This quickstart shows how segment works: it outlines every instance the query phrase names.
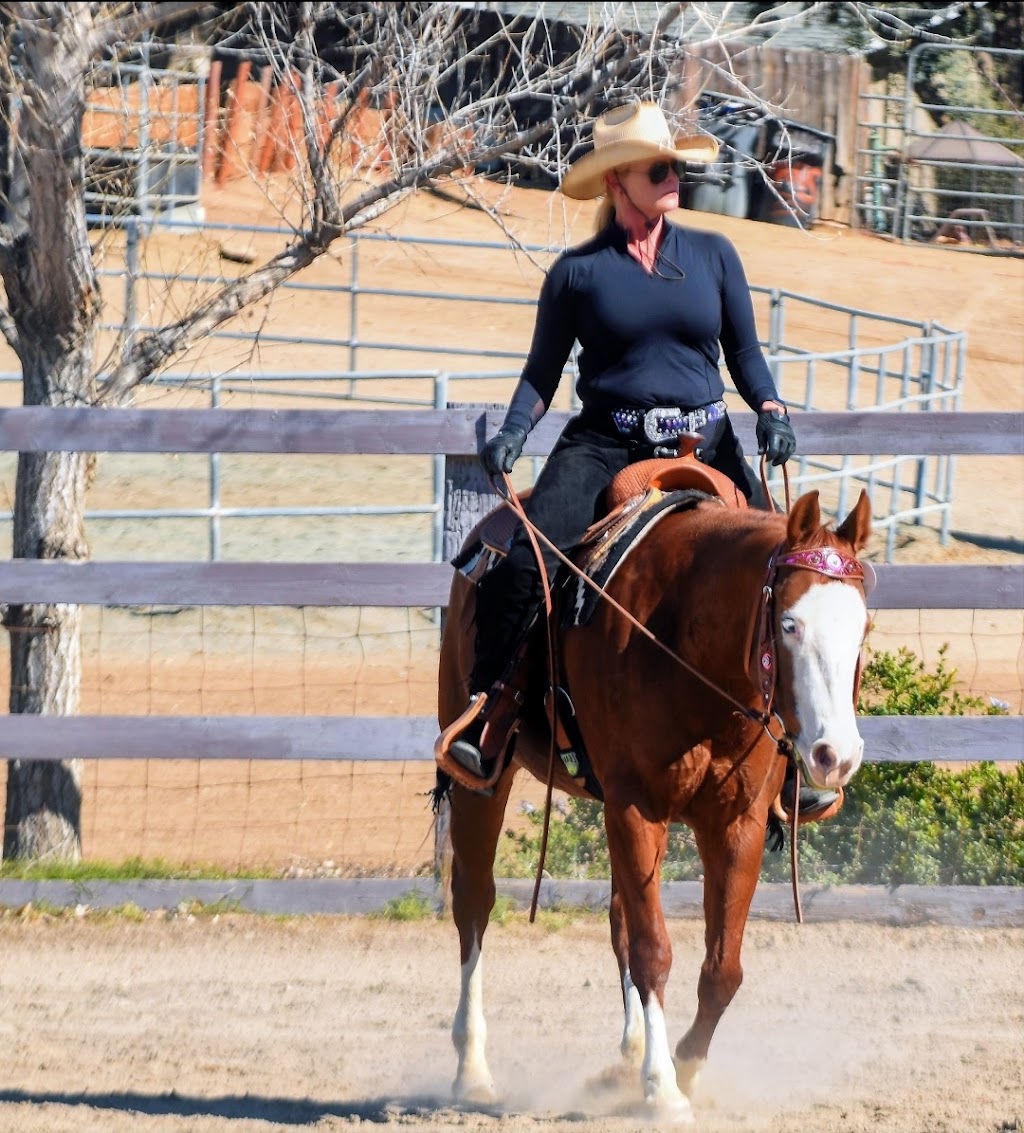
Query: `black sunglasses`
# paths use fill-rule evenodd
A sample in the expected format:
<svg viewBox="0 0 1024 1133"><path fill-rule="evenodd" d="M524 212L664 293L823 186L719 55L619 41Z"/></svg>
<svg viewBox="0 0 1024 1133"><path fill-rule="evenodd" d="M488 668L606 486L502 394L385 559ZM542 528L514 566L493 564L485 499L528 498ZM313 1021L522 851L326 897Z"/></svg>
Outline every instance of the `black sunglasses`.
<svg viewBox="0 0 1024 1133"><path fill-rule="evenodd" d="M674 173L677 178L681 178L684 171L684 166L682 162L678 161L672 162L658 162L649 167L647 174L650 183L654 185L658 185L664 182L668 177L670 173Z"/></svg>

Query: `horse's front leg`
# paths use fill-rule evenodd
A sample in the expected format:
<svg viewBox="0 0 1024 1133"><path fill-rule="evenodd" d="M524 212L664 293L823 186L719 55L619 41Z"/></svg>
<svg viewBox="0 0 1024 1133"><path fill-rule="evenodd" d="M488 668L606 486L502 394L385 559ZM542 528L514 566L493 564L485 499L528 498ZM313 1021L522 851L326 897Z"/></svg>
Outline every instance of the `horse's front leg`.
<svg viewBox="0 0 1024 1133"><path fill-rule="evenodd" d="M460 936L461 970L460 996L452 1027L452 1040L458 1054L458 1066L452 1090L457 1101L473 1104L489 1104L497 1099L485 1052L487 1028L483 1008L482 941L495 900L493 865L507 800L515 770L510 766L495 786L493 797L484 797L455 785L451 794L452 881L451 886L453 916Z"/></svg>
<svg viewBox="0 0 1024 1133"><path fill-rule="evenodd" d="M613 872L611 882L609 916L612 944L619 971L623 1001L624 1019L620 1050L623 1060L627 1066L639 1068L642 1062L645 1048L644 1035L644 1015L639 993L630 973L629 962L629 938L622 898Z"/></svg>
<svg viewBox="0 0 1024 1133"><path fill-rule="evenodd" d="M760 871L763 852L766 815L762 807L756 807L727 826L724 843L721 831L693 827L704 869L705 955L698 983L698 1008L692 1024L675 1049L680 1087L691 1097L701 1070L705 1064L710 1043L718 1023L742 983L741 948L744 930Z"/></svg>
<svg viewBox="0 0 1024 1133"><path fill-rule="evenodd" d="M632 1083L641 1065L645 1051L643 1006L629 970L629 937L622 900L614 872L612 870L609 913L612 946L618 966L623 1003L624 1021L620 1044L621 1060L588 1081L590 1089L619 1089L628 1082Z"/></svg>
<svg viewBox="0 0 1024 1133"><path fill-rule="evenodd" d="M679 1088L667 1034L664 1010L664 991L672 963L672 950L665 923L660 896L660 868L667 844L668 822L657 822L644 818L633 804L622 805L610 796L606 798L605 818L613 875L616 880L628 941L628 973L623 972L623 988L628 1002L627 976L643 1007L644 1050L641 1068L641 1082L646 1102L657 1110L659 1115L678 1122L692 1123L693 1116L689 1101Z"/></svg>

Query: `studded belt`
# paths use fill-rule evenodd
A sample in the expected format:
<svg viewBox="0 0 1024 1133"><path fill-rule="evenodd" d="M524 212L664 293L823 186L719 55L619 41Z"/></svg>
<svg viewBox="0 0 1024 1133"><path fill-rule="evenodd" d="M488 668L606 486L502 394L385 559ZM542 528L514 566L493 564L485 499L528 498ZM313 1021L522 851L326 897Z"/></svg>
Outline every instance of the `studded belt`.
<svg viewBox="0 0 1024 1133"><path fill-rule="evenodd" d="M677 438L684 434L697 432L707 424L718 420L726 415L727 407L723 400L719 400L683 413L679 407L656 407L646 410L630 407L617 408L609 411L611 419L621 436L628 438L642 437L653 445Z"/></svg>

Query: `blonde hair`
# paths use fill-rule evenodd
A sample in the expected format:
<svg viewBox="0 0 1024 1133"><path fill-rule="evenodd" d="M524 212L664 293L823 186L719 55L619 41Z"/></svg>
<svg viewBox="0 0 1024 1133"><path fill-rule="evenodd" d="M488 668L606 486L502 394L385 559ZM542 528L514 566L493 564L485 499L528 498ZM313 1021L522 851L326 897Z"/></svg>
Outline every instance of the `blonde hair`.
<svg viewBox="0 0 1024 1133"><path fill-rule="evenodd" d="M615 204L611 194L606 194L601 200L595 216L594 231L596 235L602 232L611 222L615 214Z"/></svg>

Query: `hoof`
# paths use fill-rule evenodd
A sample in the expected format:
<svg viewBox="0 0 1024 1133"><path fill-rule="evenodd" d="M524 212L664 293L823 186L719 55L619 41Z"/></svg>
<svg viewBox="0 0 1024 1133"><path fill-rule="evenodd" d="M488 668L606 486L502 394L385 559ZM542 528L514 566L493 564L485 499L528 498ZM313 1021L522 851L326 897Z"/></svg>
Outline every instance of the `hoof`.
<svg viewBox="0 0 1024 1133"><path fill-rule="evenodd" d="M690 1127L695 1125L695 1117L689 1100L681 1094L677 1097L656 1097L647 1099L648 1110L653 1119L659 1124L670 1124L683 1127Z"/></svg>
<svg viewBox="0 0 1024 1133"><path fill-rule="evenodd" d="M678 1061L676 1065L676 1077L679 1088L687 1097L692 1099L699 1082L701 1072L705 1064L705 1059L692 1058Z"/></svg>
<svg viewBox="0 0 1024 1133"><path fill-rule="evenodd" d="M455 1101L461 1105L476 1107L494 1106L497 1102L498 1097L492 1081L488 1078L469 1079L468 1077L460 1077L455 1080L452 1090Z"/></svg>

